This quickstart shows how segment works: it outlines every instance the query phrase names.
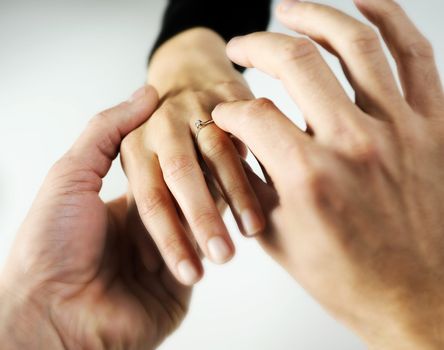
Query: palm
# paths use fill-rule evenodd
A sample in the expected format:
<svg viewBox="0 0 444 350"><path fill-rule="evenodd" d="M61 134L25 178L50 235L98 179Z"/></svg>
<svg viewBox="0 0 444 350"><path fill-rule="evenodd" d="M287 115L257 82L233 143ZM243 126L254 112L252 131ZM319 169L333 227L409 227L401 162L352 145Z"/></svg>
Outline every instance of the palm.
<svg viewBox="0 0 444 350"><path fill-rule="evenodd" d="M168 270L161 261L156 249L150 242L147 234L138 217L137 212L123 197L107 205L102 202L96 192L70 193L57 195L51 194L51 206L44 211L49 214L42 216L40 210L31 210L29 221L35 228L37 224L33 219L33 212L39 212L35 219L45 223L34 238L32 248L22 252L27 258L28 265L33 266L33 274L42 275L44 290L52 292L52 300L56 300L57 307L53 309L54 324L63 341L68 347L99 348L105 344L106 348L125 348L146 349L153 348L177 327L185 315L191 290L180 285L170 276ZM147 241L143 245L143 261L139 253L140 241L141 236ZM44 268L51 265L51 269Z"/></svg>

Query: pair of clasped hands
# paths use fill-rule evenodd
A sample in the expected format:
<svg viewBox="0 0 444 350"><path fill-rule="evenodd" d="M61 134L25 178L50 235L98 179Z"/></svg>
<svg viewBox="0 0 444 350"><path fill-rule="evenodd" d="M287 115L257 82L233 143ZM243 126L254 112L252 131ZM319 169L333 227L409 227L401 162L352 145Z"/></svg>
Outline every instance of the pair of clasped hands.
<svg viewBox="0 0 444 350"><path fill-rule="evenodd" d="M184 32L163 45L156 53L150 65L149 85L139 89L130 99L95 116L70 150L52 167L19 233L0 279L0 335L2 349L153 349L177 328L186 313L192 286L203 276L201 256L220 264L232 258L235 249L218 210L228 204L245 236L254 236L265 250L331 314L355 332L373 349L444 349L444 157L444 96L432 48L399 6L390 0L354 0L358 8L379 30L397 64L400 86L391 70L375 28L325 5L288 0L277 6L277 18L303 37L264 32L233 39L228 45L210 30L199 28ZM282 81L306 119L309 132L302 132L268 99L254 99L240 74L233 67L232 62L245 67L254 67ZM105 204L99 197L102 181L119 152L130 186L129 194ZM314 41L339 59L356 96L355 102L349 98L322 57ZM264 168L265 183L245 163L246 145ZM201 129L196 143L194 121L212 119L216 122Z"/></svg>

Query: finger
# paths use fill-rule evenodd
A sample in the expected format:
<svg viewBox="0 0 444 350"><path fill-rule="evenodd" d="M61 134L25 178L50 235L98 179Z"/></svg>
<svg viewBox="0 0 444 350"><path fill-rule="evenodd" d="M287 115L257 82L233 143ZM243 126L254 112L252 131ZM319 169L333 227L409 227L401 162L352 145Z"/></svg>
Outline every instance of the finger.
<svg viewBox="0 0 444 350"><path fill-rule="evenodd" d="M230 137L238 153L241 158L246 159L246 158L248 154L248 149L245 144L235 137L231 135L230 136Z"/></svg>
<svg viewBox="0 0 444 350"><path fill-rule="evenodd" d="M260 233L264 228L265 224L261 208L244 172L239 155L229 136L215 125L210 125L200 131L198 142L199 148L205 162L221 187L224 194L225 199L229 205L236 220L242 232L249 237Z"/></svg>
<svg viewBox="0 0 444 350"><path fill-rule="evenodd" d="M188 133L183 138L167 144L163 144L157 151L164 179L167 185L177 202L190 226L195 238L205 255L211 259L214 263L223 263L231 259L234 253L234 246L228 234L228 232L206 184L204 176L198 162L193 142Z"/></svg>
<svg viewBox="0 0 444 350"><path fill-rule="evenodd" d="M212 115L216 123L221 129L234 135L246 144L259 161L267 170L273 182L278 186L294 176L297 171L297 166L287 167L289 160L295 160L303 163L307 161L306 157L307 149L311 149L314 144L312 140L295 126L272 102L266 99L258 99L250 101L243 101L224 103L217 106Z"/></svg>
<svg viewBox="0 0 444 350"><path fill-rule="evenodd" d="M153 112L157 106L158 100L157 92L149 85L138 90L129 101L120 104L110 109L101 112L90 121L86 129L79 138L68 153L68 156L82 166L93 171L100 177L104 177L109 170L112 161L117 155L121 142L126 135L146 121Z"/></svg>
<svg viewBox="0 0 444 350"><path fill-rule="evenodd" d="M150 313L153 311L153 298L162 305L175 306L169 310L171 317L177 317L177 321L180 322L184 315L183 311L187 310L192 291L192 288L180 284L164 264L157 273L153 273L147 272L141 264L139 260L135 260L134 267L135 272L127 282L128 286L140 301L147 312ZM178 313L174 310L177 306L181 309Z"/></svg>
<svg viewBox="0 0 444 350"><path fill-rule="evenodd" d="M178 280L187 285L191 285L197 282L202 276L202 265L181 223L173 201L164 181L157 158L153 153L145 152L143 148L135 146L131 147L126 144L123 150L123 165L129 180L141 220L150 234L165 262Z"/></svg>
<svg viewBox="0 0 444 350"><path fill-rule="evenodd" d="M378 36L373 29L357 20L329 6L305 2L294 2L293 6L279 6L277 13L280 20L290 28L309 37L337 56L341 61L352 86L356 93L357 103L367 112L378 112L378 117L386 116L388 111L392 111L394 103L399 103L403 101L387 59L384 53Z"/></svg>
<svg viewBox="0 0 444 350"><path fill-rule="evenodd" d="M262 207L267 219L267 226L263 234L257 237L258 241L265 250L272 256L278 256L280 254L287 244L278 233L285 232L285 224L282 219L282 208L280 205L281 198L274 188L268 184L264 183L254 172L245 161L244 165L247 176L259 199L262 205Z"/></svg>
<svg viewBox="0 0 444 350"><path fill-rule="evenodd" d="M255 67L270 75L280 79L301 110L318 137L335 142L337 133L343 130L350 130L356 122L356 117L358 108L352 103L313 43L309 39L291 37L283 34L267 33L255 33L232 40L227 47L227 52L230 58L236 63L248 67Z"/></svg>
<svg viewBox="0 0 444 350"><path fill-rule="evenodd" d="M401 7L395 2L391 0L377 0L371 1L355 0L356 5L365 16L378 27L393 56L396 61L400 78L406 99L411 106L415 109L422 112L427 112L431 109L437 107L437 101L439 101L439 107L442 107L442 102L443 90L432 47L428 40L423 36Z"/></svg>
<svg viewBox="0 0 444 350"><path fill-rule="evenodd" d="M140 257L140 260L146 270L152 273L158 272L164 262L155 244L141 219L133 194L129 191L127 195L128 210L126 227L129 234L133 237L135 248L138 252Z"/></svg>
<svg viewBox="0 0 444 350"><path fill-rule="evenodd" d="M263 211L267 218L273 210L279 205L279 197L276 191L273 186L267 183L263 182L261 178L254 172L246 161L242 161L242 164L245 170L246 175L252 187L255 192L263 210Z"/></svg>

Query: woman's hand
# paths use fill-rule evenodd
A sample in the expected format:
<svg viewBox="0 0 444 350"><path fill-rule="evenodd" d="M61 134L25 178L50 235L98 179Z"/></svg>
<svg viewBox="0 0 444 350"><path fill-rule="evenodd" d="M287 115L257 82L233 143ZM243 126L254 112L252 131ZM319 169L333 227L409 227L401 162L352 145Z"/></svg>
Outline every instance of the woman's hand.
<svg viewBox="0 0 444 350"><path fill-rule="evenodd" d="M122 145L122 162L142 220L158 247L165 261L178 280L187 285L195 284L201 277L203 271L197 248L214 262L223 263L229 260L234 252L234 247L221 216L207 187L206 178L214 177L226 201L229 205L243 233L249 236L260 233L265 226L260 207L247 179L241 164L241 156L245 151L244 146L232 139L212 123L202 129L196 143L195 136L197 120L208 121L211 117L211 112L218 103L253 97L244 80L226 57L224 40L210 30L199 28L181 33L161 46L152 58L149 70L149 82L160 92L161 104L150 120L127 137ZM191 230L193 236L187 236L181 221L182 213Z"/></svg>
<svg viewBox="0 0 444 350"><path fill-rule="evenodd" d="M186 313L191 290L179 284L164 265L155 247L147 235L133 204L124 197L105 205L99 197L102 181L118 151L122 138L145 121L157 106L157 94L151 87L139 91L131 102L127 102L103 112L93 119L86 130L71 149L51 170L18 234L17 239L0 280L0 341L2 349L153 349L180 324ZM143 245L143 257L138 253Z"/></svg>
<svg viewBox="0 0 444 350"><path fill-rule="evenodd" d="M313 133L304 134L268 100L241 101L221 105L212 113L217 124L246 143L266 169L270 180L266 185L256 178L254 184L270 220L269 230L259 238L267 251L295 277L326 309L361 335L373 349L444 349L444 215L444 94L431 46L398 5L391 0L355 0L361 12L378 27L397 64L402 91L398 87L377 34L373 28L331 7L307 2L287 1L279 7L278 16L285 25L310 38L268 33L257 33L232 41L228 46L229 57L242 66L255 67L281 80L303 113ZM314 41L321 45L339 58L356 93L356 101L351 101L322 57Z"/></svg>

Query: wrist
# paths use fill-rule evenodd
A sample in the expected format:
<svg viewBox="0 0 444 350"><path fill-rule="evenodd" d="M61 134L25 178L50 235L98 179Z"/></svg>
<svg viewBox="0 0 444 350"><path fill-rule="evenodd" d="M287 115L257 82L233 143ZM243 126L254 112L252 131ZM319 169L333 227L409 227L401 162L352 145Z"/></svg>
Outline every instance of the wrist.
<svg viewBox="0 0 444 350"><path fill-rule="evenodd" d="M200 90L212 85L219 83L234 82L245 84L242 75L236 70L231 62L227 57L225 51L226 44L223 38L213 31L206 28L194 28L181 33L166 42L155 52L150 63L148 73L148 82L158 90L161 97L173 90L191 89Z"/></svg>
<svg viewBox="0 0 444 350"><path fill-rule="evenodd" d="M43 303L38 302L31 292L28 293L24 288L16 286L12 288L5 283L0 282L0 341L3 350L34 349L63 349L63 344L60 339L56 330L52 323L46 308Z"/></svg>

